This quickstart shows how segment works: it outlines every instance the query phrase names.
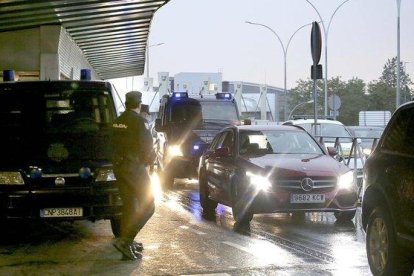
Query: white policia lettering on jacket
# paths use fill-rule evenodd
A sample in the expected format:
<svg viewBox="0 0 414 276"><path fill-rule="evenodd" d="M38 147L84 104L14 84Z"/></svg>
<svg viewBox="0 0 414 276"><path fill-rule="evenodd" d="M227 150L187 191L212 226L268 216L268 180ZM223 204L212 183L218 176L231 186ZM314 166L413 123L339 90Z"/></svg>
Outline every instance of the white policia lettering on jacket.
<svg viewBox="0 0 414 276"><path fill-rule="evenodd" d="M129 127L127 125L119 123L116 123L112 125L114 128L122 129L126 129Z"/></svg>

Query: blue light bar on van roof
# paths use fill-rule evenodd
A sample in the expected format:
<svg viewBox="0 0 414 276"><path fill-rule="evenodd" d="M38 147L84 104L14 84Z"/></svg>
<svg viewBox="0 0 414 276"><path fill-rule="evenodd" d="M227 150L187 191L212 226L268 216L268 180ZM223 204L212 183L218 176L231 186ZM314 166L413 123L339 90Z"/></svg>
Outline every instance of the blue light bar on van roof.
<svg viewBox="0 0 414 276"><path fill-rule="evenodd" d="M216 99L220 99L231 100L232 98L232 97L231 93L216 93L215 96L216 94Z"/></svg>
<svg viewBox="0 0 414 276"><path fill-rule="evenodd" d="M188 98L188 93L186 92L173 92L172 94L172 98L177 98L175 99L182 98Z"/></svg>
<svg viewBox="0 0 414 276"><path fill-rule="evenodd" d="M15 81L15 77L14 70L3 70L3 81Z"/></svg>
<svg viewBox="0 0 414 276"><path fill-rule="evenodd" d="M80 78L80 80L91 80L91 70L89 69L81 69Z"/></svg>

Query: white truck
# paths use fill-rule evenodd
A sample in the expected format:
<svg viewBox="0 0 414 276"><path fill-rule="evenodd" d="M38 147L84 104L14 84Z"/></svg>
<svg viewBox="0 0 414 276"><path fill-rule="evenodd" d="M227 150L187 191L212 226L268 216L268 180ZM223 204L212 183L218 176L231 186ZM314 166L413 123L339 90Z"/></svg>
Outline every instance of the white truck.
<svg viewBox="0 0 414 276"><path fill-rule="evenodd" d="M390 119L391 117L391 112L389 111L382 110L380 111L360 111L359 114L359 126L380 126L385 127Z"/></svg>

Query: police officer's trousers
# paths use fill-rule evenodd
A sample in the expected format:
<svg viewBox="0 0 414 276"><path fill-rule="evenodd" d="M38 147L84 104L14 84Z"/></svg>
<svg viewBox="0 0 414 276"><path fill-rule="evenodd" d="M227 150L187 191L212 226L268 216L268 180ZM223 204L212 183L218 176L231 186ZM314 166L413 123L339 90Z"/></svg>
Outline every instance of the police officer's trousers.
<svg viewBox="0 0 414 276"><path fill-rule="evenodd" d="M144 165L136 161L123 160L122 162L116 162L114 165L114 171L123 205L121 223L121 239L130 244L138 233L155 212L154 198L151 191L151 184L147 169Z"/></svg>

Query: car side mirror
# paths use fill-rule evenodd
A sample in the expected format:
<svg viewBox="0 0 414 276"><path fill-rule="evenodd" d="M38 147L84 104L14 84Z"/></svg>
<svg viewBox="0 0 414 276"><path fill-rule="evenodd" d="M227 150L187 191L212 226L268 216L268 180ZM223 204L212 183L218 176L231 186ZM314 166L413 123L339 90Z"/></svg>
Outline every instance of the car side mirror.
<svg viewBox="0 0 414 276"><path fill-rule="evenodd" d="M229 149L226 147L221 147L223 148L219 148L214 151L214 155L217 157L229 157L230 155Z"/></svg>
<svg viewBox="0 0 414 276"><path fill-rule="evenodd" d="M155 123L154 128L157 132L164 132L165 130L165 129L162 125L161 119L160 118L156 118L158 119L155 119Z"/></svg>
<svg viewBox="0 0 414 276"><path fill-rule="evenodd" d="M338 153L337 149L334 147L327 147L328 154L332 157L336 156Z"/></svg>

